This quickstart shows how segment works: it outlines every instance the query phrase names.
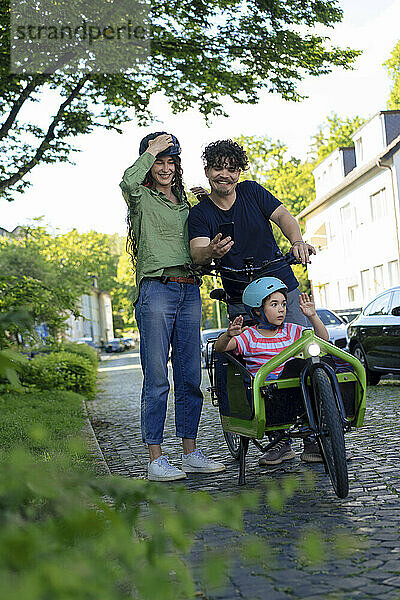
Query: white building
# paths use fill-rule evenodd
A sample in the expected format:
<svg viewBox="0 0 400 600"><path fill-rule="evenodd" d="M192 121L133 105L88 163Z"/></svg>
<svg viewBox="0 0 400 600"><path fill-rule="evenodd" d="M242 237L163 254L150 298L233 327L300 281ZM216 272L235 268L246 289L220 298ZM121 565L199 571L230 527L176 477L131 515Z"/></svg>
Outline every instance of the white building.
<svg viewBox="0 0 400 600"><path fill-rule="evenodd" d="M313 171L316 187L316 199L296 217L305 221L305 239L317 248L317 256L313 257L308 272L317 306L323 306L333 309L347 309L363 307L376 294L399 283L399 259L400 255L399 232L400 150L400 111L380 111L353 134L354 148L340 148L330 154Z"/></svg>
<svg viewBox="0 0 400 600"><path fill-rule="evenodd" d="M110 294L99 289L97 285L97 278L93 276L93 287L90 294L83 295L80 299L80 312L82 316L76 319L72 314L67 321L66 338L70 340L86 337L92 338L95 344L100 344L103 340L105 343L114 338L111 299Z"/></svg>

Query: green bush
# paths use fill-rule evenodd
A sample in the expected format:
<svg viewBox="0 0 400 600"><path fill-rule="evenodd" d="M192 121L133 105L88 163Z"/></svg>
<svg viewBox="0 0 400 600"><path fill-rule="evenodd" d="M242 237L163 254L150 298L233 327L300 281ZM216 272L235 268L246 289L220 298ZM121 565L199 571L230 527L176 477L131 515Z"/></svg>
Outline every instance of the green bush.
<svg viewBox="0 0 400 600"><path fill-rule="evenodd" d="M39 461L18 449L7 455L0 456L0 597L9 600L64 600L72 598L80 600L188 600L197 597L194 574L185 559L193 546L197 533L203 529L217 525L236 530L238 537L243 529L243 515L245 510L254 510L258 504L257 494L253 492L223 498L217 501L204 492L193 493L183 488L175 488L152 483L145 480L119 477L94 477L82 472L65 469L58 459L46 462ZM221 559L226 553L218 549L219 573L225 572Z"/></svg>
<svg viewBox="0 0 400 600"><path fill-rule="evenodd" d="M79 344L72 342L68 343L60 345L60 351L70 352L84 357L88 359L93 366L96 370L98 366L98 356L96 350L92 347L86 344Z"/></svg>
<svg viewBox="0 0 400 600"><path fill-rule="evenodd" d="M94 397L96 390L96 370L88 359L75 353L59 351L51 353L47 355L38 356L27 363L26 367L20 372L20 379L23 384L32 385L37 389L42 390L48 390L52 389L63 390L70 390L90 398Z"/></svg>

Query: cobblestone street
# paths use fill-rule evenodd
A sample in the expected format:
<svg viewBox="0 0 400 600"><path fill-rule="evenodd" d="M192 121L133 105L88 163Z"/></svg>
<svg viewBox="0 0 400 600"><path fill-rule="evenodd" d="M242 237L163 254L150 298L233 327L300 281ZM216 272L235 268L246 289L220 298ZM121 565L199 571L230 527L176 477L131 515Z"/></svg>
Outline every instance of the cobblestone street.
<svg viewBox="0 0 400 600"><path fill-rule="evenodd" d="M367 413L364 427L346 436L347 448L351 451L353 459L349 464L350 492L347 499L339 500L335 495L321 465L307 466L299 460L301 447L298 441L294 446L298 457L294 461L269 470L258 466L259 451L250 445L247 461L247 489L263 489L265 480L281 481L288 473L303 476L311 472L316 476L315 489L301 488L280 513L274 512L263 503L257 511L246 513L244 534L219 528L203 532L192 556L194 566L203 549L234 546L239 537L256 534L269 543L276 556L273 563L255 568L240 562L231 571L227 587L217 593L204 590L201 598L225 600L243 599L278 600L301 599L325 600L334 599L348 600L359 599L400 600L400 462L399 458L400 386L396 382L384 381L377 386L368 388ZM130 477L144 477L147 463L147 451L140 439L140 391L142 377L138 352L131 353L104 356L99 371L99 394L95 400L87 403L94 430L111 472ZM205 402L200 427L198 446L227 465L227 470L221 474L202 476L189 474L187 480L170 485L182 485L191 490L206 490L215 495L237 492L238 464L230 457L223 438L218 412L205 392ZM362 547L345 558L328 551L325 561L317 566L306 566L299 556L298 543L303 533L313 526L317 526L329 542L342 531L355 535ZM173 402L171 401L166 424L166 440L162 449L178 467L182 445L175 437ZM203 389L209 385L207 373L203 369Z"/></svg>

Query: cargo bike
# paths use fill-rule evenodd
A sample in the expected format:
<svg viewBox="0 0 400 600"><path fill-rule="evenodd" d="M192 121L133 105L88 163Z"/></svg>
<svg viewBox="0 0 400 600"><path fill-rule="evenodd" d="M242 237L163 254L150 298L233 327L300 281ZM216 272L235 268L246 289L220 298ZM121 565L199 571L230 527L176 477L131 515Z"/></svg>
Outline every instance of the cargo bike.
<svg viewBox="0 0 400 600"><path fill-rule="evenodd" d="M219 409L224 436L231 454L239 463L239 485L245 485L245 463L250 439L263 454L284 438L303 438L314 436L319 446L326 472L338 497L346 498L349 488L344 434L363 425L366 405L366 376L364 367L355 357L332 344L317 337L312 330L305 330L299 339L261 367L254 377L247 369L243 361L231 352L217 353L212 346L207 366L209 376L212 401ZM229 273L244 277L243 281L250 282L257 276L264 276L278 262L284 260L290 264L297 262L291 253L266 262L255 268L250 259L246 259L244 269L234 269L217 265L203 269L203 273L219 273L229 278ZM286 366L278 379L266 380L267 376L280 365L291 359L297 359L288 363L294 366L290 375L285 377ZM212 290L211 298L227 301L223 290ZM213 344L215 340L207 342Z"/></svg>

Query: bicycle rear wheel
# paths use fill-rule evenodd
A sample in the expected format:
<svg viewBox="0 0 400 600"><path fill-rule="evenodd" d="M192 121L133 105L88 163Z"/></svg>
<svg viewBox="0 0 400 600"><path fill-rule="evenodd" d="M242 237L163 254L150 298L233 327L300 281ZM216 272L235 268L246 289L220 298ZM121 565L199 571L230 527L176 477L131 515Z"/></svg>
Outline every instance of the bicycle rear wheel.
<svg viewBox="0 0 400 600"><path fill-rule="evenodd" d="M235 460L239 460L240 456L240 436L239 434L223 431L223 434L228 447L230 453Z"/></svg>
<svg viewBox="0 0 400 600"><path fill-rule="evenodd" d="M316 368L312 373L311 378L315 401L315 413L318 429L317 438L326 469L336 494L339 498L343 498L347 497L349 489L343 426L337 407L334 394L330 380L328 376L323 369Z"/></svg>

